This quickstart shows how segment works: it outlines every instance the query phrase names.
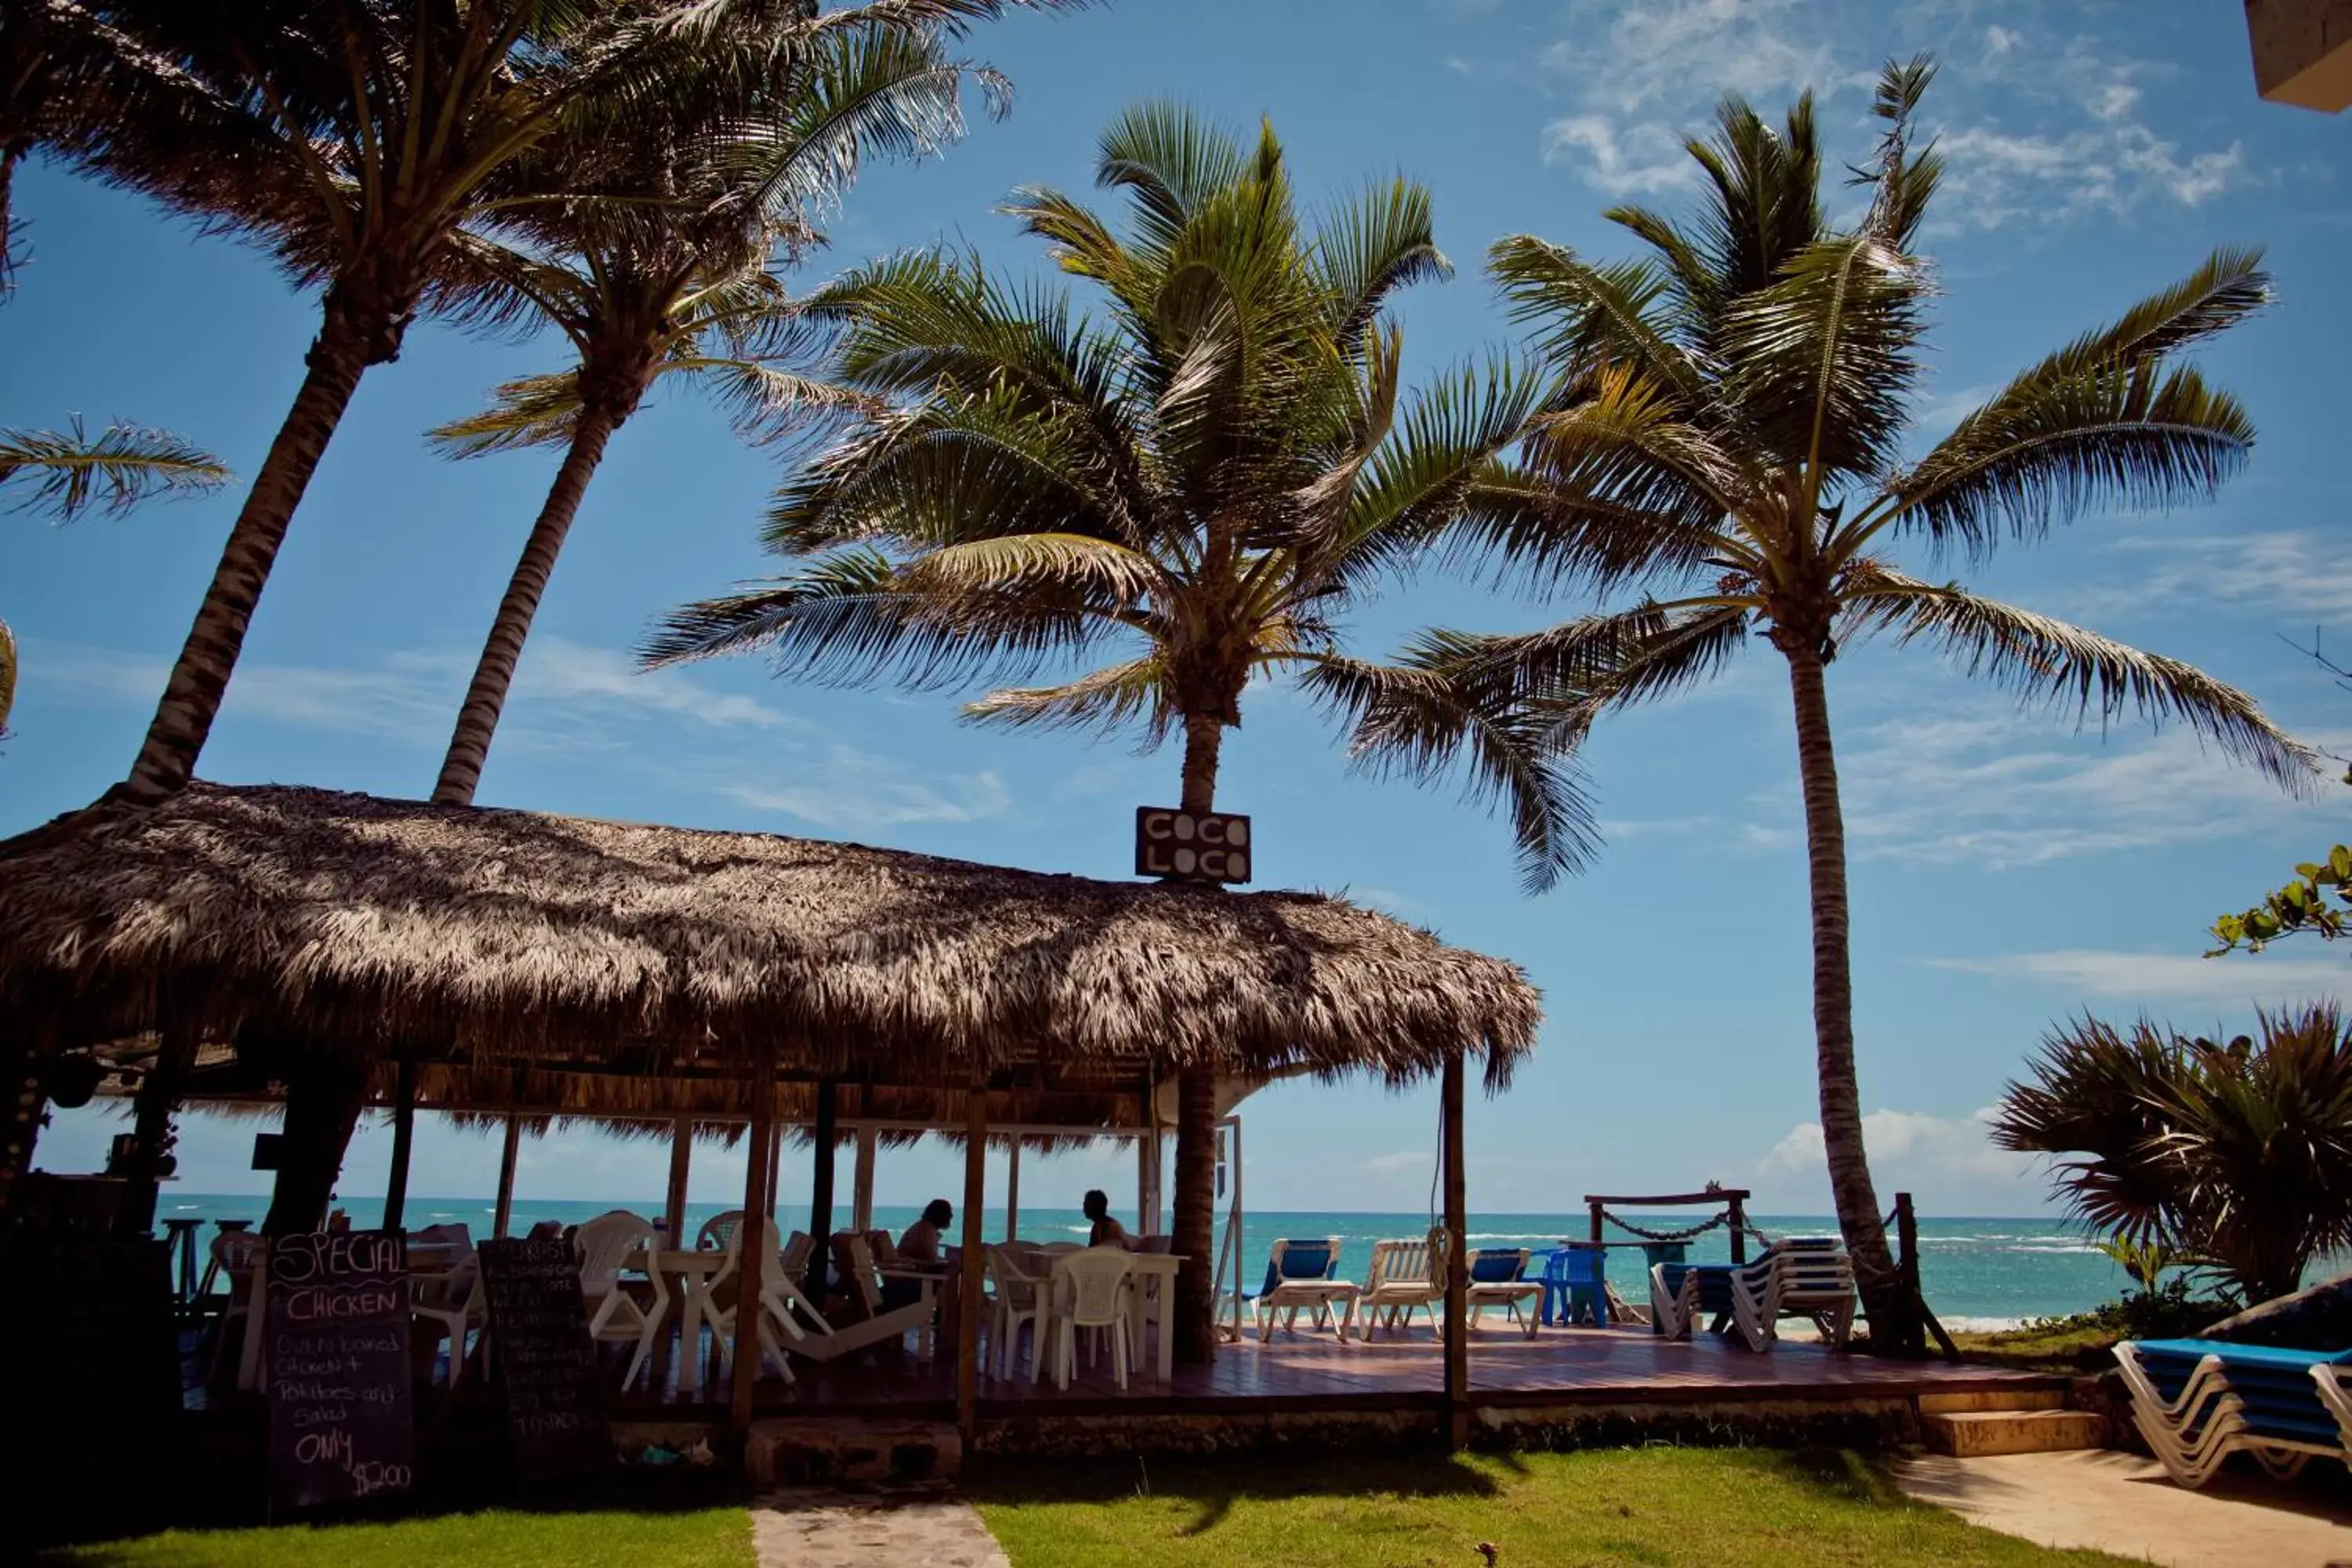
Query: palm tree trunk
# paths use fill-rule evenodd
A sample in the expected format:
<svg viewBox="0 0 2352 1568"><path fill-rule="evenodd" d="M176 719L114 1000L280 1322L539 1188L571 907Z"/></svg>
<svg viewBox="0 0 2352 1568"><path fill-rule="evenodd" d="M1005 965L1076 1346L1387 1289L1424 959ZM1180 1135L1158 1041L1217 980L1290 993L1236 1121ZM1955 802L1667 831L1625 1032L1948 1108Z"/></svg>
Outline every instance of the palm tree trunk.
<svg viewBox="0 0 2352 1568"><path fill-rule="evenodd" d="M1213 1360L1215 1339L1213 1302L1216 1107L1216 1074L1212 1067L1185 1068L1179 1072L1172 1247L1183 1259L1176 1278L1173 1355L1186 1363L1205 1364ZM1181 810L1192 813L1212 811L1223 723L1217 716L1196 710L1186 714Z"/></svg>
<svg viewBox="0 0 2352 1568"><path fill-rule="evenodd" d="M1814 964L1814 1007L1820 1113L1833 1201L1869 1321L1873 1344L1883 1349L1911 1342L1912 1310L1886 1241L1882 1214L1868 1169L1855 1066L1849 947L1850 918L1843 819L1821 655L1810 646L1783 647L1790 668L1809 847Z"/></svg>
<svg viewBox="0 0 2352 1568"><path fill-rule="evenodd" d="M303 1063L288 1075L280 1163L262 1231L271 1237L311 1231L323 1226L351 1137L365 1103L368 1082L366 1069L352 1062L331 1060Z"/></svg>
<svg viewBox="0 0 2352 1568"><path fill-rule="evenodd" d="M141 805L153 804L180 790L191 778L236 665L249 623L296 508L369 363L368 334L353 311L339 308L331 292L323 324L306 358L306 375L236 521L210 584L130 774L110 795Z"/></svg>
<svg viewBox="0 0 2352 1568"><path fill-rule="evenodd" d="M436 804L471 805L503 706L538 607L572 521L609 439L624 418L592 404L582 411L570 447L515 567L474 673L433 793Z"/></svg>

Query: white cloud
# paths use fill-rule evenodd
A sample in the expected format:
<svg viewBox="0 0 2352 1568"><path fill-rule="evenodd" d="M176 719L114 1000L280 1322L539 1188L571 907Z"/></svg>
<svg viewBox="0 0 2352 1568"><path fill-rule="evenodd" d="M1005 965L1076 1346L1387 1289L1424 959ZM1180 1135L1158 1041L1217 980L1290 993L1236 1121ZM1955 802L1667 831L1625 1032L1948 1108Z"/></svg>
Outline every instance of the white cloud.
<svg viewBox="0 0 2352 1568"><path fill-rule="evenodd" d="M1361 1162L1361 1168L1374 1175L1391 1176L1426 1169L1433 1158L1426 1150L1391 1152L1370 1157Z"/></svg>
<svg viewBox="0 0 2352 1568"><path fill-rule="evenodd" d="M1580 164L1585 182L1615 197L1694 185L1698 173L1672 128L1662 121L1637 122L1622 130L1601 114L1563 117L1545 127L1543 145L1545 163Z"/></svg>
<svg viewBox="0 0 2352 1568"><path fill-rule="evenodd" d="M1922 717L1906 716L1853 729L1841 769L1850 847L1856 857L1997 870L2116 850L2136 850L2252 831L2323 814L2335 805L2288 797L2252 769L2201 748L2194 736L2176 730L2149 738L2136 720L2126 719L2107 737L2098 735L2095 715L2084 732L1989 698L1945 704Z"/></svg>
<svg viewBox="0 0 2352 1568"><path fill-rule="evenodd" d="M1564 96L1566 110L1547 122L1540 143L1545 163L1576 168L1587 184L1614 197L1689 186L1696 172L1678 148L1683 136L1705 130L1715 103L1727 92L1746 98L1771 120L1802 89L1815 92L1832 157L1859 157L1870 131L1853 101L1868 92L1881 59L1911 52L1923 39L1952 35L1977 7L1921 3L1883 9L1799 0L1657 0L1639 7L1601 0L1570 0L1559 37L1538 57L1549 89ZM2017 5L2002 23L1984 26L1980 56L1951 55L1925 111L1947 160L1947 183L1934 222L1947 229L2126 217L2153 201L2198 207L2253 176L2241 147L2194 149L2157 135L2150 125L2181 123L2178 104L2150 102L2168 72L2126 52L2129 37L2097 42L2067 30L2082 22Z"/></svg>
<svg viewBox="0 0 2352 1568"><path fill-rule="evenodd" d="M1974 958L1929 960L1932 967L2039 985L2074 994L2142 1002L2189 1000L2233 1005L2273 1005L2344 994L2352 962L2341 956L2287 957L2277 952L2210 959L2189 953L2158 953L2086 950L2060 950Z"/></svg>
<svg viewBox="0 0 2352 1568"><path fill-rule="evenodd" d="M1913 1192L1923 1212L1948 1214L2016 1213L2034 1206L2042 1197L2034 1176L2038 1158L1994 1148L1987 1131L1995 1109L1988 1106L1962 1118L1887 1109L1868 1112L1863 1118L1864 1138L1874 1187L1890 1204L1895 1191ZM1822 1213L1828 1190L1824 1137L1819 1122L1803 1122L1790 1129L1756 1165L1759 1208L1786 1205L1806 1213Z"/></svg>
<svg viewBox="0 0 2352 1568"><path fill-rule="evenodd" d="M949 776L931 784L906 777L898 762L835 744L809 758L781 758L772 769L776 783L722 784L719 794L755 809L782 812L830 830L859 832L916 823L966 823L1002 816L1011 807L1011 795L995 772L988 771Z"/></svg>
<svg viewBox="0 0 2352 1568"><path fill-rule="evenodd" d="M2257 612L2334 619L2352 592L2352 542L2337 531L2288 530L2180 536L2153 532L2117 539L2105 547L2131 564L2130 581L2060 590L2066 614L2092 622L2180 605L2228 602Z"/></svg>

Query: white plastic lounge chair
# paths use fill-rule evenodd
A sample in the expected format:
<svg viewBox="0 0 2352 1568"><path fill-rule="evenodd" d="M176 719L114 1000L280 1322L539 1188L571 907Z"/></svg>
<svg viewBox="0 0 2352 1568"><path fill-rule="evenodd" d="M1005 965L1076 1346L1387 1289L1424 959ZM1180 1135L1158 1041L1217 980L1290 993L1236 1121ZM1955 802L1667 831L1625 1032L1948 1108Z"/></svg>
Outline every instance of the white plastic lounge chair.
<svg viewBox="0 0 2352 1568"><path fill-rule="evenodd" d="M590 1316L590 1335L597 1342L630 1342L635 1347L621 1385L625 1390L650 1369L652 1349L665 1321L669 1300L667 1284L658 1270L650 1271L649 1300L643 1302L622 1283L622 1271L642 1249L659 1249L659 1232L650 1222L633 1213L614 1210L580 1225L573 1242L580 1257L582 1289Z"/></svg>
<svg viewBox="0 0 2352 1568"><path fill-rule="evenodd" d="M2271 1475L2291 1479L2313 1456L2346 1458L2347 1432L2339 1369L2352 1365L2352 1352L2321 1352L2195 1340L2173 1340L2121 1344L2114 1352L2132 1398L2135 1425L2178 1484L2199 1489L2236 1452L2247 1452Z"/></svg>
<svg viewBox="0 0 2352 1568"><path fill-rule="evenodd" d="M804 1295L788 1260L781 1256L778 1227L772 1217L759 1221L764 1247L756 1326L761 1365L773 1367L787 1384L795 1380L785 1351L798 1351L812 1333L830 1333L831 1325ZM736 1244L706 1288L714 1300L706 1315L723 1364L732 1352L737 1310L740 1304L739 1275L742 1251ZM729 1228L730 1239L740 1245L750 1228L739 1225ZM717 1301L723 1286L737 1285L736 1294L722 1306Z"/></svg>
<svg viewBox="0 0 2352 1568"><path fill-rule="evenodd" d="M1130 1354L1127 1291L1130 1285L1131 1256L1124 1247L1085 1248L1056 1259L1054 1269L1055 1287L1063 1292L1055 1308L1054 1329L1056 1386L1066 1391L1075 1370L1076 1336L1080 1331L1109 1335L1116 1382L1123 1392L1128 1386Z"/></svg>
<svg viewBox="0 0 2352 1568"><path fill-rule="evenodd" d="M1438 1305L1445 1297L1442 1258L1434 1258L1427 1241L1389 1240L1374 1243L1366 1284L1357 1303L1362 1322L1361 1338L1369 1343L1375 1328L1384 1323L1392 1332L1409 1324L1414 1310L1427 1310L1434 1328Z"/></svg>
<svg viewBox="0 0 2352 1568"><path fill-rule="evenodd" d="M1301 1310L1309 1310L1311 1325L1318 1330L1330 1326L1336 1317L1339 1339L1347 1339L1361 1289L1354 1282L1335 1278L1341 1243L1338 1237L1316 1239L1279 1238L1272 1244L1265 1281L1254 1305L1259 1341L1267 1340L1276 1312L1286 1313L1283 1327L1295 1332L1296 1319Z"/></svg>
<svg viewBox="0 0 2352 1568"><path fill-rule="evenodd" d="M1527 1338L1535 1338L1545 1286L1540 1279L1525 1279L1532 1250L1525 1248L1486 1248L1473 1254L1468 1260L1469 1279L1465 1281L1465 1299L1469 1328L1478 1328L1485 1309L1499 1306L1506 1311L1506 1322L1517 1322Z"/></svg>
<svg viewBox="0 0 2352 1568"><path fill-rule="evenodd" d="M239 1388L257 1387L260 1321L254 1310L261 1285L257 1265L263 1253L263 1237L250 1231L222 1231L213 1238L207 1279L216 1273L227 1281L227 1300L215 1324L215 1340L210 1376L217 1380L224 1357L234 1355L237 1359Z"/></svg>
<svg viewBox="0 0 2352 1568"><path fill-rule="evenodd" d="M1764 1352L1776 1342L1778 1319L1792 1316L1811 1320L1831 1345L1843 1350L1849 1337L1855 1312L1856 1289L1851 1258L1834 1238L1785 1238L1768 1247L1759 1259L1730 1274L1733 1319L1751 1350Z"/></svg>

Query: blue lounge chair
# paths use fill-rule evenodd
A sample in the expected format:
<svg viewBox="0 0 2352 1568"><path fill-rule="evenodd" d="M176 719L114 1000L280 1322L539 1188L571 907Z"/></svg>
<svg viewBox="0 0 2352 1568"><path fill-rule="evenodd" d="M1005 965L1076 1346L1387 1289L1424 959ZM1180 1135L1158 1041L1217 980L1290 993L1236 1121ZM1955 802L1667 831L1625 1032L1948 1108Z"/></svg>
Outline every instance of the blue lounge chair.
<svg viewBox="0 0 2352 1568"><path fill-rule="evenodd" d="M1531 1256L1528 1248L1483 1248L1469 1256L1465 1300L1470 1328L1478 1328L1485 1308L1499 1306L1505 1310L1507 1322L1518 1322L1527 1337L1533 1338L1537 1331L1540 1305L1549 1288L1541 1281L1526 1279L1525 1273Z"/></svg>
<svg viewBox="0 0 2352 1568"><path fill-rule="evenodd" d="M1264 1283L1254 1303L1260 1342L1268 1338L1275 1313L1286 1312L1284 1326L1294 1331L1298 1310L1308 1309L1314 1327L1326 1328L1337 1307L1339 1338L1346 1339L1361 1289L1355 1283L1335 1278L1341 1244L1338 1237L1317 1238L1284 1238L1273 1243Z"/></svg>
<svg viewBox="0 0 2352 1568"><path fill-rule="evenodd" d="M2200 1488L2234 1452L2245 1451L2273 1476L2291 1478L2314 1456L2345 1459L2352 1426L2346 1423L2338 1369L2352 1368L2352 1352L2321 1352L2197 1340L2171 1340L2122 1343L2114 1351L2133 1400L2134 1423L2178 1484Z"/></svg>

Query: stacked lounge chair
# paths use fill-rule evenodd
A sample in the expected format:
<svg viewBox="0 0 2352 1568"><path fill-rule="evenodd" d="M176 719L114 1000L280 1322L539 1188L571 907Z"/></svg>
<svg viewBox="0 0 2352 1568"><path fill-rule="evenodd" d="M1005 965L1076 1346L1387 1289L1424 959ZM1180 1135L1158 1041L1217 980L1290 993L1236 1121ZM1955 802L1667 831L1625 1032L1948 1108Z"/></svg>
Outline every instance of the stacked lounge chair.
<svg viewBox="0 0 2352 1568"><path fill-rule="evenodd" d="M1743 1265L1691 1265L1662 1263L1652 1268L1652 1298L1656 1324L1666 1338L1686 1338L1700 1318L1729 1319L1752 1351L1764 1352L1776 1343L1778 1320L1790 1315L1811 1320L1831 1345L1843 1349L1850 1335L1855 1313L1855 1287L1851 1259L1835 1238L1786 1238L1770 1246L1756 1261Z"/></svg>
<svg viewBox="0 0 2352 1568"><path fill-rule="evenodd" d="M2117 1345L2115 1352L2132 1398L2135 1425L2177 1483L2193 1489L2203 1486L2233 1452L2247 1452L2272 1475L2290 1479L2314 1456L2345 1459L2352 1453L2352 1404L2341 1378L2352 1371L2352 1352L2324 1352L2191 1339L2140 1342Z"/></svg>

